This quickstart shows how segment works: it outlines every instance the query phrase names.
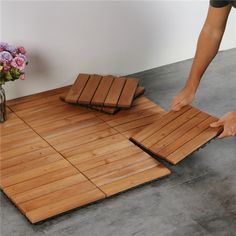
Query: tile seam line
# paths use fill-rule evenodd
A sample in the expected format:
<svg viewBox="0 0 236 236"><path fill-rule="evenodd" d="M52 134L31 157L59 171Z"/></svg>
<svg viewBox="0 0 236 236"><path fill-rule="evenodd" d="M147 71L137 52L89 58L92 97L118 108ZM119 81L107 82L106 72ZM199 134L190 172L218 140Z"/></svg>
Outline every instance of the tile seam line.
<svg viewBox="0 0 236 236"><path fill-rule="evenodd" d="M118 133L122 135L122 137L123 137L129 141L131 143L132 143L138 148L142 151L146 153L148 155L149 155L150 158L158 162L157 164L156 162L157 166L158 166L160 162L150 155L136 144L136 143L131 141L131 138L127 138L124 133L121 132L116 129L115 129L116 128L111 126L107 123L108 122L104 121L105 122L108 124L106 125L109 125L110 127L116 130L117 130ZM95 112L95 117L96 115L99 119L103 121L96 113ZM168 168L165 166L171 173L172 171L168 166Z"/></svg>
<svg viewBox="0 0 236 236"><path fill-rule="evenodd" d="M63 156L61 152L57 151L56 148L55 148L46 140L38 133L24 120L19 116L18 115L18 114L13 111L10 106L7 107L21 120L32 130L40 137L55 151L62 156L65 161L66 161L77 170L78 170L80 174L81 174L91 183L103 193L106 198L107 196L107 194L103 191L102 191L100 187L99 187L93 182L92 181L92 180L85 175L72 163ZM4 191L4 188L3 189Z"/></svg>

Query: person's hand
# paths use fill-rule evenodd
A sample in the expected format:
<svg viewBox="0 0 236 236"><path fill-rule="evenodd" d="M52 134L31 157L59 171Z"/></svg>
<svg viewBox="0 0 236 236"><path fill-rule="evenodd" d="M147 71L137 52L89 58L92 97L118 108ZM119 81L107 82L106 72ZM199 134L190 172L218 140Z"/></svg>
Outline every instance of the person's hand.
<svg viewBox="0 0 236 236"><path fill-rule="evenodd" d="M214 127L224 126L223 127L223 132L217 137L220 138L224 138L229 136L233 136L236 135L236 110L234 110L234 111L226 113L225 115L216 122L213 123L209 126Z"/></svg>
<svg viewBox="0 0 236 236"><path fill-rule="evenodd" d="M171 110L176 111L178 111L183 107L191 104L195 96L195 90L191 88L187 87L184 87L173 99L172 101Z"/></svg>

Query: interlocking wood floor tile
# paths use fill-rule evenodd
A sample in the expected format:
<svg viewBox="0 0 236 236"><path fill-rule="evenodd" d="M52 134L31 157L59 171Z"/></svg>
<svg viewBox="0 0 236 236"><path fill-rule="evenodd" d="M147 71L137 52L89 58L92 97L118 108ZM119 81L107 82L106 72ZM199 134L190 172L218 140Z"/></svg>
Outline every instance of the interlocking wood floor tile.
<svg viewBox="0 0 236 236"><path fill-rule="evenodd" d="M90 75L86 74L80 74L70 89L68 93L65 98L65 101L71 103L75 103L87 105L110 107L128 108L131 106L136 90L138 86L138 80L133 78L122 78L111 76Z"/></svg>
<svg viewBox="0 0 236 236"><path fill-rule="evenodd" d="M210 125L213 122L217 120L217 118L213 117L208 114L190 106L186 106L176 113L172 111L166 114L152 124L148 126L138 133L131 137L131 140L160 157L174 164L175 164L182 160L190 154L208 142L219 134L222 130L222 128L211 128Z"/></svg>
<svg viewBox="0 0 236 236"><path fill-rule="evenodd" d="M77 146L73 149L62 151L63 155L108 196L118 193L133 187L169 174L171 172L160 163L141 150L121 134L117 134L82 145ZM155 172L155 174L149 174Z"/></svg>
<svg viewBox="0 0 236 236"><path fill-rule="evenodd" d="M136 130L150 123L154 117L159 117L164 110L144 97L135 100L134 107L111 117L118 117L110 120L111 115L92 111L83 107L73 106L62 102L57 98L70 88L64 88L33 95L18 99L7 101L10 108L7 121L1 125L1 134L2 142L0 162L1 176L0 186L6 194L27 218L33 223L37 222L70 210L104 198L169 174L169 170L138 147L125 137L126 133ZM140 121L145 117L153 117L146 122ZM69 96L74 97L73 90Z"/></svg>
<svg viewBox="0 0 236 236"><path fill-rule="evenodd" d="M12 112L9 112L7 121L1 125L1 148L0 171L0 186L6 194L29 220L33 223L43 220L61 213L81 206L104 198L105 194L94 184L87 178L83 175L61 155ZM15 129L20 126L20 130Z"/></svg>
<svg viewBox="0 0 236 236"><path fill-rule="evenodd" d="M120 108L112 107L104 107L93 105L88 105L88 108L91 108L92 110L101 111L105 113L112 114L114 114L120 110ZM145 88L140 86L136 89L134 96L134 99L139 97L140 96L145 92ZM68 92L67 90L66 92L60 95L59 98L63 101L65 101L65 98ZM99 103L97 98L96 97L97 104ZM106 77L109 78L113 78L111 77ZM103 79L106 78L105 76ZM99 93L100 95L100 92ZM105 95L105 92L104 93Z"/></svg>

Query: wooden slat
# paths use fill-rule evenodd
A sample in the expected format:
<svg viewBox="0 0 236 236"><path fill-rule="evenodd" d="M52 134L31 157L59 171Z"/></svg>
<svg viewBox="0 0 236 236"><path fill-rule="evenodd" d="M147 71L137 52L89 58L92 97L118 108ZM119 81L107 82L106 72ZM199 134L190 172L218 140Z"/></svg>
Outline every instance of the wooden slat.
<svg viewBox="0 0 236 236"><path fill-rule="evenodd" d="M121 108L127 108L131 107L132 103L135 93L136 90L138 86L138 80L133 78L127 78L126 81L125 85L123 89L119 99L118 104L117 106Z"/></svg>
<svg viewBox="0 0 236 236"><path fill-rule="evenodd" d="M37 188L46 184L52 183L56 181L73 175L78 174L78 170L71 166L68 166L68 167L58 170L50 172L42 176L40 176L27 180L23 182L18 183L9 187L5 188L4 191L8 196L12 196L17 194L25 192L32 189Z"/></svg>
<svg viewBox="0 0 236 236"><path fill-rule="evenodd" d="M89 79L90 76L87 74L79 74L79 75L75 82L73 86L72 86L67 94L66 99L65 97L66 102L72 103L76 103L82 92L86 84Z"/></svg>
<svg viewBox="0 0 236 236"><path fill-rule="evenodd" d="M30 151L40 150L46 147L48 147L48 145L45 141L41 139L42 140L40 140L36 142L31 143L27 145L18 147L4 152L1 150L0 160L5 160L22 155L28 153L32 152Z"/></svg>
<svg viewBox="0 0 236 236"><path fill-rule="evenodd" d="M97 89L91 102L92 105L98 105L103 106L105 99L109 91L111 86L114 79L114 77L112 76L104 76L101 81Z"/></svg>
<svg viewBox="0 0 236 236"><path fill-rule="evenodd" d="M178 164L177 163L182 160L188 155L192 153L196 150L219 134L222 130L220 130L217 128L212 128L208 127L208 128L195 137L185 144L180 148L176 150L167 157L170 162L174 164Z"/></svg>
<svg viewBox="0 0 236 236"><path fill-rule="evenodd" d="M170 174L170 171L162 165L160 163L158 166L154 167L127 177L123 179L119 179L111 183L106 184L100 187L101 190L106 193L107 196L110 196L122 191L132 188L141 184L146 183L150 181L155 180L162 177L167 175Z"/></svg>
<svg viewBox="0 0 236 236"><path fill-rule="evenodd" d="M108 137L114 134L115 134L119 133L114 129L110 128L106 128L106 129L99 131L94 130L93 133L78 137L73 140L69 141L65 141L62 143L54 145L57 149L57 150L61 152L65 150L69 150L79 146L80 145L84 145L91 142L102 139L103 138Z"/></svg>
<svg viewBox="0 0 236 236"><path fill-rule="evenodd" d="M176 142L176 140L180 139L182 136L191 130L195 128L194 127L198 125L209 117L209 115L203 112L201 112L194 117L175 130L160 141L153 146L152 147L153 150L155 150L155 152L159 152L165 148L169 145L173 146L172 144Z"/></svg>
<svg viewBox="0 0 236 236"><path fill-rule="evenodd" d="M192 129L188 131L175 141L174 145L168 145L159 152L159 155L164 157L168 157L177 150L193 139L193 137L197 137L199 135L204 131L209 128L210 123L215 122L217 119L213 117L208 117L208 118L200 122ZM219 133L221 130L221 129L217 129ZM213 132L214 131L216 130L212 128ZM213 135L212 139L214 137Z"/></svg>
<svg viewBox="0 0 236 236"><path fill-rule="evenodd" d="M110 89L104 102L104 106L112 107L116 107L120 96L121 94L126 81L126 79L124 78L116 78L113 82Z"/></svg>
<svg viewBox="0 0 236 236"><path fill-rule="evenodd" d="M18 183L23 182L32 178L38 177L50 172L71 166L66 160L62 159L62 160L57 161L50 164L45 165L40 167L36 167L30 170L20 173L4 178L1 178L1 186L4 188Z"/></svg>
<svg viewBox="0 0 236 236"><path fill-rule="evenodd" d="M56 191L53 191L49 193L31 200L24 202L20 204L20 208L25 212L28 212L54 203L55 199L58 202L65 199L65 198L69 198L74 196L78 194L82 194L86 192L88 192L95 189L95 187L91 182L87 181L83 181L76 184L74 184L65 188L63 187Z"/></svg>
<svg viewBox="0 0 236 236"><path fill-rule="evenodd" d="M32 223L35 223L49 218L72 209L77 208L102 199L106 197L104 195L101 191L96 188L96 189L86 192L82 194L79 192L78 194L75 190L75 194L71 197L67 198L64 194L64 199L60 201L55 201L55 199L49 204L31 211L27 211L26 215Z"/></svg>
<svg viewBox="0 0 236 236"><path fill-rule="evenodd" d="M54 154L48 155L44 157L39 158L36 160L35 160L18 165L16 165L12 167L6 168L1 170L1 178L5 178L11 176L30 170L36 167L36 166L39 167L44 165L49 164L62 159L62 157L57 154L59 153L54 152Z"/></svg>
<svg viewBox="0 0 236 236"><path fill-rule="evenodd" d="M142 141L142 145L149 148L150 147L151 147L170 134L172 134L173 131L180 127L191 119L195 116L200 112L198 109L192 108L190 109L178 117L176 118L166 125L161 127L159 130ZM164 117L165 117L169 115L164 115Z"/></svg>
<svg viewBox="0 0 236 236"><path fill-rule="evenodd" d="M64 188L83 182L88 180L81 174L76 174L71 176L70 176L41 186L34 188L24 192L20 193L17 194L12 197L12 200L17 204L31 200L41 196L46 195L48 194Z"/></svg>
<svg viewBox="0 0 236 236"><path fill-rule="evenodd" d="M0 160L0 169L3 169L8 168L14 166L21 165L19 164L27 163L31 161L36 160L42 157L55 153L55 152L51 147L47 146L47 147L27 153L20 154L14 157L6 159Z"/></svg>
<svg viewBox="0 0 236 236"><path fill-rule="evenodd" d="M171 112L163 116L155 122L141 131L142 132L137 133L136 135L132 137L132 140L141 144L142 141L156 132L164 126L191 108L190 106L185 106L185 107L180 110L181 111L175 112Z"/></svg>
<svg viewBox="0 0 236 236"><path fill-rule="evenodd" d="M216 136L222 131L222 127L218 128L210 128L210 123L216 121L217 119L195 108L189 106L189 107L182 108L179 112L170 112L163 116L158 122L154 123L132 137L131 140L132 140L151 152L160 157L172 163L172 164L176 164L183 159L206 143L210 140Z"/></svg>
<svg viewBox="0 0 236 236"><path fill-rule="evenodd" d="M112 154L111 153L107 153L103 155L97 156L95 157L97 158L88 158L87 160L83 160L83 161L79 163L77 161L77 166L80 170L84 172L92 169L96 167L102 166L109 163L120 160L129 156L131 156L135 154L140 153L140 150L136 148L137 147L130 142L125 142L121 143L120 141L119 149L114 150Z"/></svg>
<svg viewBox="0 0 236 236"><path fill-rule="evenodd" d="M91 101L97 89L102 78L102 76L96 75L91 75L80 96L77 102L80 104L90 104Z"/></svg>
<svg viewBox="0 0 236 236"><path fill-rule="evenodd" d="M139 152L139 153L133 155L127 156L126 157L107 164L99 167L93 168L83 173L91 179L98 178L107 174L108 173L116 171L122 169L127 166L133 165L137 162L141 162L143 161L150 160L154 161L154 159L150 158L147 154L143 152ZM108 179L108 181L112 181L112 179Z"/></svg>

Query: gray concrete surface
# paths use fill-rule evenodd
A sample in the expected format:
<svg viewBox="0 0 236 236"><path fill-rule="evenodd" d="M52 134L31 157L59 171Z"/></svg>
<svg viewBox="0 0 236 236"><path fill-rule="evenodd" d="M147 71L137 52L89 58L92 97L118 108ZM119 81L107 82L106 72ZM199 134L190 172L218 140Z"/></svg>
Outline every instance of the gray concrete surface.
<svg viewBox="0 0 236 236"><path fill-rule="evenodd" d="M64 214L36 225L31 225L1 192L1 236L29 236L47 235L64 236L68 235L77 236L129 236L133 235L158 236L195 236L199 235L230 236L236 235L236 136L222 140L214 140L203 149L193 154L176 166L168 165L173 172L170 176L146 185L124 193L118 196L90 206ZM195 101L194 105L216 116L220 116L229 111L236 108L236 49L219 53L209 68L203 79ZM135 74L135 76L141 79L142 83L147 89L146 96L157 102L168 110L172 97L183 85L188 73L192 60L188 60Z"/></svg>

